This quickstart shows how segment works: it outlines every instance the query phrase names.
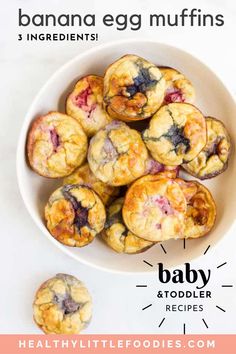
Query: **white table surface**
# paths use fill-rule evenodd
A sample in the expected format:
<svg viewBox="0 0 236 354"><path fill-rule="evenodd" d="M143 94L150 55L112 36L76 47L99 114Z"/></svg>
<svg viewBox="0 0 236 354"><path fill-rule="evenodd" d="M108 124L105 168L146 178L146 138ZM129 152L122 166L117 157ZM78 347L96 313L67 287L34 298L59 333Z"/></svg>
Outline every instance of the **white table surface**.
<svg viewBox="0 0 236 354"><path fill-rule="evenodd" d="M95 45L115 39L146 37L182 47L204 61L215 71L232 91L236 93L235 74L236 51L235 47L233 19L235 20L235 2L230 0L198 1L170 1L142 0L97 1L53 0L42 1L13 0L1 4L0 73L1 99L0 132L1 170L1 201L0 205L1 225L1 290L0 333L41 333L33 323L31 305L34 293L41 282L59 272L73 274L85 282L90 290L94 300L94 317L86 333L182 333L182 323L186 322L186 333L236 333L235 319L236 315L236 272L235 242L236 224L216 247L209 251L208 255L203 256L192 263L195 268L214 267L227 260L227 264L222 268L211 289L214 294L214 304L208 306L206 317L209 329L205 328L201 321L201 314L190 315L182 314L166 316L166 320L162 327L158 329L158 324L163 316L159 312L154 290L156 282L155 274L139 275L115 275L88 267L79 263L65 255L43 236L29 216L20 197L16 179L15 162L18 135L27 109L40 88L60 66L76 55ZM226 23L224 27L204 28L180 28L170 27L149 29L144 22L142 30L120 32L110 28L104 28L99 20L95 31L99 33L99 42L61 42L50 43L40 42L17 42L17 12L19 7L32 14L37 12L58 13L83 13L94 12L99 17L106 13L142 13L144 17L149 13L179 13L184 6L190 8L198 6L204 12L224 14ZM137 289L135 285L142 282L150 285L145 289ZM235 284L233 289L221 289L220 284ZM140 309L151 302L155 305L146 311ZM226 309L225 314L215 308L215 303Z"/></svg>

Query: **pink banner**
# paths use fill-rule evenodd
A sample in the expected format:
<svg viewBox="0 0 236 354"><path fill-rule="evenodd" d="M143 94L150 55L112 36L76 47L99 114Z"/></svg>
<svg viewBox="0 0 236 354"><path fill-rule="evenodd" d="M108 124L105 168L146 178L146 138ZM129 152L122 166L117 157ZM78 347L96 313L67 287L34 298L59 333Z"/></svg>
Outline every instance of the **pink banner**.
<svg viewBox="0 0 236 354"><path fill-rule="evenodd" d="M35 354L42 353L40 354L50 353L48 354L81 353L86 354L93 353L102 354L107 353L111 354L126 353L146 353L151 354L166 353L170 354L174 353L189 354L209 353L216 354L236 354L236 335L76 335L69 336L47 335L0 335L0 353L5 354L26 354L31 353Z"/></svg>

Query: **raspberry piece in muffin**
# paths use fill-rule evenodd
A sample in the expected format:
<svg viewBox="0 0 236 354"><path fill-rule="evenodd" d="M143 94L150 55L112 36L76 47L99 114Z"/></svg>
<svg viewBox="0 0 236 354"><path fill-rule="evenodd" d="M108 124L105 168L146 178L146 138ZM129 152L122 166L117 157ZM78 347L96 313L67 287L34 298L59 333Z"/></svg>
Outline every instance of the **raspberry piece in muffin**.
<svg viewBox="0 0 236 354"><path fill-rule="evenodd" d="M141 178L134 182L129 188L126 194L122 213L124 221L129 230L138 236L150 241L159 242L174 238L180 238L183 236L184 226L184 221L186 210L186 199L180 187L172 178L168 178L169 172L163 172L156 175L148 175Z"/></svg>
<svg viewBox="0 0 236 354"><path fill-rule="evenodd" d="M195 99L195 90L193 86L189 80L181 73L175 69L168 67L159 67L160 70L165 80L166 84L165 94L164 99L164 104L174 103L175 102L179 102L194 103Z"/></svg>
<svg viewBox="0 0 236 354"><path fill-rule="evenodd" d="M103 108L103 78L99 76L93 75L89 75L80 79L76 84L73 90L69 95L66 102L66 110L67 114L77 119L82 126L87 136L92 136L99 130L109 123L112 120Z"/></svg>

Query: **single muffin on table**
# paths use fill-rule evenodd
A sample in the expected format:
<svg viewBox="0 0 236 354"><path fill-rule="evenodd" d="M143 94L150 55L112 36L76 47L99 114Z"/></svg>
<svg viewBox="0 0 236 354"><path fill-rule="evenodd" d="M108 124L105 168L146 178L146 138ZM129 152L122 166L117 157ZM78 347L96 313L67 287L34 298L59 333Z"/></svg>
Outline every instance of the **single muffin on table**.
<svg viewBox="0 0 236 354"><path fill-rule="evenodd" d="M92 299L85 285L79 280L73 276L65 274L57 274L56 276L44 282L36 292L33 304L33 316L36 323L43 332L47 334L79 334L82 330L86 328L90 321L92 316Z"/></svg>

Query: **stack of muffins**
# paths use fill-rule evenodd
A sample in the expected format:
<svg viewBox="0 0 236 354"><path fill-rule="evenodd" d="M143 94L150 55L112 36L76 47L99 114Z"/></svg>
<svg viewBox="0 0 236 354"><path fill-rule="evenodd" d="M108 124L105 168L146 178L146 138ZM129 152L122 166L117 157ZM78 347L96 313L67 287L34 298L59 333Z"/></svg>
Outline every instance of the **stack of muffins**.
<svg viewBox="0 0 236 354"><path fill-rule="evenodd" d="M231 145L229 136L223 123L216 118L204 116L195 105L195 90L190 81L177 70L167 67L159 67L136 55L126 55L107 67L104 77L89 74L78 81L66 100L66 113L51 112L35 119L29 130L27 142L27 153L30 166L39 175L50 178L63 178L62 186L52 193L45 208L45 222L50 234L60 242L68 246L82 247L88 245L99 235L109 247L117 252L132 254L142 252L157 243L171 239L196 238L206 235L213 227L216 217L216 206L213 198L207 187L196 181L186 181L179 177L180 167L191 175L201 180L217 176L227 168Z"/></svg>

